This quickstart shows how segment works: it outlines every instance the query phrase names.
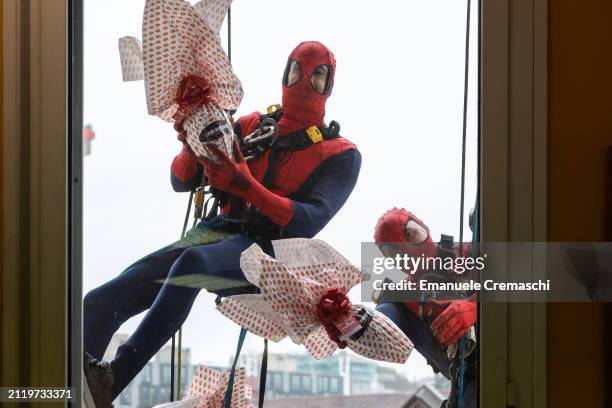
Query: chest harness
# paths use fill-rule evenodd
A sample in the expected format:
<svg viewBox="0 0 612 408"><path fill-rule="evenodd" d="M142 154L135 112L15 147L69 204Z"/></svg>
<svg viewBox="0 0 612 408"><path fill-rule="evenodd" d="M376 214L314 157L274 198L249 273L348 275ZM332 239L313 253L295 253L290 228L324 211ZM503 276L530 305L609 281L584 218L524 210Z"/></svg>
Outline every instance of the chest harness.
<svg viewBox="0 0 612 408"><path fill-rule="evenodd" d="M278 137L278 121L282 115L281 105L273 105L268 108L268 113L260 115L258 129L243 137L239 122L235 124L234 131L235 135L238 139L241 152L247 162L265 154L269 150L268 163L261 182L264 187L271 189L278 165L278 160L283 153L304 150L315 144L328 140L339 138L340 124L332 120L328 126L314 126ZM248 204L245 209L242 199L210 187L210 189L214 202L205 219L210 220L216 217L221 217L224 223L223 227L234 232L245 232L269 254L271 250L271 240L283 237L282 229L273 223L256 208ZM217 215L219 209L230 203L230 212L226 217Z"/></svg>

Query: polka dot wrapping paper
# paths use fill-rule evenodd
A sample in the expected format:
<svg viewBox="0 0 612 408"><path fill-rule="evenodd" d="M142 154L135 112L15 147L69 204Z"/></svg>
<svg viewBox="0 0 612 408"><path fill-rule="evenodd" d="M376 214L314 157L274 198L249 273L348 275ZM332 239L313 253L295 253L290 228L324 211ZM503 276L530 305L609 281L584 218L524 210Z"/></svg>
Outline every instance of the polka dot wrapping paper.
<svg viewBox="0 0 612 408"><path fill-rule="evenodd" d="M233 0L203 0L194 4L194 8L197 14L204 20L207 25L215 34L219 35L220 30L224 19Z"/></svg>
<svg viewBox="0 0 612 408"><path fill-rule="evenodd" d="M200 396L201 400L197 408L215 408L224 407L225 396L229 380L230 370L223 373L203 366L199 366L194 374L194 377L190 386L189 396ZM254 407L248 402L252 395L252 389L246 382L246 371L244 367L236 368L233 383L231 408L249 408Z"/></svg>
<svg viewBox="0 0 612 408"><path fill-rule="evenodd" d="M272 241L276 260L266 254L255 243L241 254L241 268L249 282L260 288L260 294L239 295L225 298L217 308L223 315L256 335L278 342L288 336L297 344L302 344L315 359L321 359L332 355L339 346L330 337L317 312L320 299L332 289L345 295L362 280L362 272L323 241L303 238ZM414 346L402 331L385 316L375 311L371 311L372 319L357 339L349 338L345 340L348 348L363 356L377 360L404 364ZM348 313L354 316L364 308L360 305L351 305Z"/></svg>
<svg viewBox="0 0 612 408"><path fill-rule="evenodd" d="M119 39L118 43L119 47L123 81L126 82L144 80L144 72L142 51L142 47L140 42L136 37L127 36Z"/></svg>
<svg viewBox="0 0 612 408"><path fill-rule="evenodd" d="M204 0L193 6L186 0L146 0L142 26L142 47L134 37L124 37L118 40L124 81L144 79L148 113L170 122L179 122L189 145L196 156L214 159L207 148L208 144L215 145L232 158L233 131L226 112L237 109L243 97L243 90L240 81L234 73L228 58L221 45L219 30L232 0ZM192 91L188 105L177 97L189 78L197 78L196 92Z"/></svg>
<svg viewBox="0 0 612 408"><path fill-rule="evenodd" d="M137 38L130 36L120 37L118 43L123 79L124 82L144 80L144 73L142 43ZM203 0L193 5L195 11L210 29L219 37L221 27L232 1L233 0ZM217 42L221 42L220 37Z"/></svg>
<svg viewBox="0 0 612 408"><path fill-rule="evenodd" d="M217 408L224 407L225 396L229 381L230 370L223 373L203 366L198 366L194 374L187 396L179 401L170 402L153 408ZM253 408L249 401L252 396L252 389L246 382L246 371L244 367L236 368L233 382L231 408Z"/></svg>

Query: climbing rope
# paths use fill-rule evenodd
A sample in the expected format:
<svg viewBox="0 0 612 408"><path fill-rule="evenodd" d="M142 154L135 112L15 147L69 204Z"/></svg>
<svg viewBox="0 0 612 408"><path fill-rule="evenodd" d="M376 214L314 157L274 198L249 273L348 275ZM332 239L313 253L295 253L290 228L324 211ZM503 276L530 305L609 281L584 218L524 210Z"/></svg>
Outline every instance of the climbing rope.
<svg viewBox="0 0 612 408"><path fill-rule="evenodd" d="M226 391L225 397L224 408L230 408L233 394L233 389L235 373L236 366L246 337L247 329L241 328L238 342L236 351L229 375L228 384Z"/></svg>
<svg viewBox="0 0 612 408"><path fill-rule="evenodd" d="M460 207L459 246L460 256L463 256L463 239L465 192L466 152L468 95L469 85L469 64L470 42L471 0L467 0L466 24L465 45L464 74L463 116L462 125L462 142L461 165ZM457 404L457 408L463 408L465 362L466 334L460 338L459 351L458 383ZM475 245L478 235L476 234L477 228L474 227L472 231L472 257L475 253ZM479 203L478 202L478 193L474 216L474 226L478 225L477 219Z"/></svg>
<svg viewBox="0 0 612 408"><path fill-rule="evenodd" d="M467 109L468 99L469 77L469 63L470 41L470 24L471 0L467 0L467 12L465 49L464 72L464 84L463 107L462 130L462 145L461 168L460 211L460 223L459 228L460 251L462 251L463 237L465 202L465 186L466 150L467 128Z"/></svg>

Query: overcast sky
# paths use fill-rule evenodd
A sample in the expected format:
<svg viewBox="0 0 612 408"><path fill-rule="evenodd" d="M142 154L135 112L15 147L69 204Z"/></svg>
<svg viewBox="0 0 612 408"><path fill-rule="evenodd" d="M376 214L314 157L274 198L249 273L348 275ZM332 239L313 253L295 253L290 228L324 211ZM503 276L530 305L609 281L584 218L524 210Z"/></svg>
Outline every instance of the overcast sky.
<svg viewBox="0 0 612 408"><path fill-rule="evenodd" d="M465 1L450 0L353 1L235 0L232 10L233 68L243 83L245 95L237 116L265 108L281 100L281 79L287 56L295 45L304 40L319 40L330 48L338 59L335 86L327 105L327 121L340 121L342 136L356 143L364 158L359 181L347 204L319 235L357 265L360 261L360 242L372 240L375 222L384 211L395 206L408 208L428 224L436 241L442 233L458 236L465 21ZM84 122L92 124L96 134L91 155L84 159L84 293L116 276L134 260L179 238L188 195L172 192L169 180L170 161L181 148L171 125L147 114L143 82L122 83L117 38L128 34L140 38L144 0L85 0L85 23ZM201 293L184 328L184 344L192 349L193 361L226 364L235 347L239 328L214 310L214 295ZM466 214L473 205L476 186L476 30L473 26L471 85L469 103ZM433 373L416 351L400 369L413 379ZM271 345L271 352L303 350L286 341ZM133 332L142 316L135 317L122 326L120 332ZM258 349L262 341L249 334L246 347ZM352 301L359 301L359 290L351 292Z"/></svg>

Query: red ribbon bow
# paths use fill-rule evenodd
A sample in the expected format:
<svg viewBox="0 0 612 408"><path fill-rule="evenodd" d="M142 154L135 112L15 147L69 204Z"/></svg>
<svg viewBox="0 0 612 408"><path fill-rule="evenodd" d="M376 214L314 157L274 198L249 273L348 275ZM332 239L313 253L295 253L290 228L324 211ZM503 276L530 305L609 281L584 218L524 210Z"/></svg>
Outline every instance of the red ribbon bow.
<svg viewBox="0 0 612 408"><path fill-rule="evenodd" d="M334 323L338 322L338 320L347 315L350 311L351 303L347 295L341 292L336 288L331 288L321 298L317 306L317 313L320 320L331 340L333 340L337 344L339 348L344 349L347 344L339 339L340 333Z"/></svg>
<svg viewBox="0 0 612 408"><path fill-rule="evenodd" d="M212 103L218 106L219 104L216 98L212 95L210 86L205 79L197 75L189 75L182 79L176 94L175 101L179 106L173 117L175 121L174 127L179 133L183 131L182 126L184 119L198 106L207 103Z"/></svg>

